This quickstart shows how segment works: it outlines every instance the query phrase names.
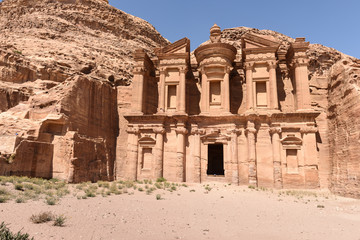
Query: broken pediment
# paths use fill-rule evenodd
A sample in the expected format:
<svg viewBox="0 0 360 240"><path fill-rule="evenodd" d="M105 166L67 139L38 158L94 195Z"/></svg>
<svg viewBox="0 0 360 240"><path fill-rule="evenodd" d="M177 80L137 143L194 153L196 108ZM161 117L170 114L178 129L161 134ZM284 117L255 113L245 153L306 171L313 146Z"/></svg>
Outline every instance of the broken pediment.
<svg viewBox="0 0 360 240"><path fill-rule="evenodd" d="M179 40L165 47L161 48L157 50L157 54L170 54L185 53L189 53L190 51L190 41L189 39L185 37L185 38Z"/></svg>
<svg viewBox="0 0 360 240"><path fill-rule="evenodd" d="M243 36L242 37L242 48L245 49L256 49L261 48L259 49L266 48L273 48L277 50L280 45L280 43L278 42L270 36L262 36L255 34L251 33L247 33Z"/></svg>

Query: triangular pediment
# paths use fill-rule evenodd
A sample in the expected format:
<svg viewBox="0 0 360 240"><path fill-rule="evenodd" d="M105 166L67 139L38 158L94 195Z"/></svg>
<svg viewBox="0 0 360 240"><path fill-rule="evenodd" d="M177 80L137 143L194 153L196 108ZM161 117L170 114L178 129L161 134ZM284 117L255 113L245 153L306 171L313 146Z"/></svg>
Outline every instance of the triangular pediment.
<svg viewBox="0 0 360 240"><path fill-rule="evenodd" d="M279 42L278 42L270 36L264 36L251 33L247 33L243 36L242 37L242 48L247 49L267 48L278 48L280 44Z"/></svg>
<svg viewBox="0 0 360 240"><path fill-rule="evenodd" d="M167 54L182 53L186 53L190 52L190 41L189 39L185 37L185 38L179 40L165 47L160 49L160 52L163 54Z"/></svg>

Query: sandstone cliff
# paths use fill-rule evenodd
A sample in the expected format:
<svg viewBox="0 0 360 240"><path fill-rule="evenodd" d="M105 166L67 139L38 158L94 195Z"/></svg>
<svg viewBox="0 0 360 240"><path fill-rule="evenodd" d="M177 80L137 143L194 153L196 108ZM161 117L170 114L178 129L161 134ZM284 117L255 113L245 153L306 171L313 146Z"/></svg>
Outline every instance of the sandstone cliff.
<svg viewBox="0 0 360 240"><path fill-rule="evenodd" d="M0 5L0 156L0 174L14 174L41 177L56 177L75 182L102 179L110 180L114 178L114 167L116 143L118 132L117 93L116 86L130 84L132 77L132 52L137 48L142 48L151 53L152 49L169 43L150 24L143 20L125 13L109 5L107 0L4 0Z"/></svg>

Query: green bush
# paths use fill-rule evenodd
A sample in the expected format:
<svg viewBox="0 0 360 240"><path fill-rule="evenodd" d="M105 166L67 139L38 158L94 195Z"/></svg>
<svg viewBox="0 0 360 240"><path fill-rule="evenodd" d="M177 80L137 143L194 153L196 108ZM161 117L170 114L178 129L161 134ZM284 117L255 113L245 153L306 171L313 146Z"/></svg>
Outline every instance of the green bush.
<svg viewBox="0 0 360 240"><path fill-rule="evenodd" d="M60 216L55 217L54 221L53 226L56 226L63 227L65 223L66 219L66 217L62 215L58 215Z"/></svg>
<svg viewBox="0 0 360 240"><path fill-rule="evenodd" d="M53 220L54 219L54 215L50 212L43 212L41 213L36 215L32 215L30 219L33 223L38 224L48 222Z"/></svg>
<svg viewBox="0 0 360 240"><path fill-rule="evenodd" d="M166 182L167 180L165 178L161 177L156 180L158 182Z"/></svg>
<svg viewBox="0 0 360 240"><path fill-rule="evenodd" d="M3 221L0 225L0 239L3 240L34 240L34 238L30 238L29 234L25 233L24 234L20 231L16 233L13 233L9 230L4 222Z"/></svg>
<svg viewBox="0 0 360 240"><path fill-rule="evenodd" d="M15 190L24 191L24 185L20 183L16 183L14 186Z"/></svg>

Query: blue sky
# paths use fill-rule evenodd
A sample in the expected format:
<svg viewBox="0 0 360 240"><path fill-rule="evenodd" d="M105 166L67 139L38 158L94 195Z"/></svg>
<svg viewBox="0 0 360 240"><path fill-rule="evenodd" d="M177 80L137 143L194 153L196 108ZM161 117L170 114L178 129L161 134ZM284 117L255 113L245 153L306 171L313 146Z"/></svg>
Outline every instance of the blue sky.
<svg viewBox="0 0 360 240"><path fill-rule="evenodd" d="M216 22L222 29L242 26L273 30L292 37L304 37L312 43L317 43L334 48L349 55L360 58L360 0L247 0L183 0L179 1L173 0L130 0L126 1L116 0L110 0L110 4L126 12L146 20L152 24L164 37L173 42L187 36L191 41L191 49L195 48L209 38L209 28Z"/></svg>
<svg viewBox="0 0 360 240"><path fill-rule="evenodd" d="M164 37L173 42L187 36L191 41L191 48L194 49L200 44L208 39L210 27L216 22L222 29L242 26L273 30L292 37L305 37L312 43L317 43L334 48L349 55L360 58L360 0L245 0L152 0L110 0L110 4L126 12L146 20L152 24Z"/></svg>

